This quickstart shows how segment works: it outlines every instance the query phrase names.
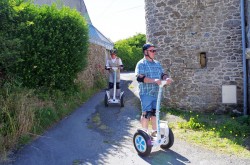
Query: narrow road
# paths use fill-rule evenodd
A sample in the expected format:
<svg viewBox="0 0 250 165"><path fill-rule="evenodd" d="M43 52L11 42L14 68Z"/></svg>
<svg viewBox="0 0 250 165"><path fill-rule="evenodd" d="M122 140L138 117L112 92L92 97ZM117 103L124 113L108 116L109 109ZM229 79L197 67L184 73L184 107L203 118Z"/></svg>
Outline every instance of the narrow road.
<svg viewBox="0 0 250 165"><path fill-rule="evenodd" d="M186 164L195 165L250 165L250 159L240 159L232 155L219 155L210 151L187 143L176 138L173 147L165 151L159 148L153 148L151 154L145 158L138 156L134 148L132 140L134 132L140 127L139 121L140 113L140 103L138 97L137 84L133 73L122 73L121 77L122 81L121 85L125 93L125 107L120 107L120 105L110 105L107 107L104 106L104 90L98 93L80 107L72 114L61 121L37 139L20 150L13 156L13 161L7 164L20 165L101 165L146 165L150 164L157 165L182 165Z"/></svg>

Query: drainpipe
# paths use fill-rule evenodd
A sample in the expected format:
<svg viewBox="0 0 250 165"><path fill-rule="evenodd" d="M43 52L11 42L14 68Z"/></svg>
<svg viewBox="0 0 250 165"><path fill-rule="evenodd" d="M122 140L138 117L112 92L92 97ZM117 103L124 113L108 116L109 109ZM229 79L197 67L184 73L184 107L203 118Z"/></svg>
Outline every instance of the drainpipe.
<svg viewBox="0 0 250 165"><path fill-rule="evenodd" d="M242 50L243 66L243 91L244 89L243 94L244 104L243 111L244 115L247 115L247 75L246 58L246 43L245 34L246 36L245 29L245 15L244 10L245 6L244 4L244 0L241 0L241 12L240 10L241 16L241 22L242 38Z"/></svg>
<svg viewBox="0 0 250 165"><path fill-rule="evenodd" d="M244 0L246 1L245 4L246 5L245 8L246 24L246 52L245 52L247 60L247 84L249 87L249 77L250 77L249 73L250 63L249 59L250 53L250 23L249 25L250 21L250 0ZM248 86L247 93L247 107L250 107L249 94L249 88ZM250 115L250 111L248 108L247 111L247 115Z"/></svg>

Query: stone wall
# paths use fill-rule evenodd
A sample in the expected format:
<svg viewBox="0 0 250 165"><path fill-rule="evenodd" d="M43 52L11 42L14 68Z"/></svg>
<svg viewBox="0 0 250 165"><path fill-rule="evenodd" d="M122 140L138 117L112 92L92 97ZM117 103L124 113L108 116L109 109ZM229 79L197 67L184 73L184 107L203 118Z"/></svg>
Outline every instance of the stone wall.
<svg viewBox="0 0 250 165"><path fill-rule="evenodd" d="M107 54L105 47L93 44L90 43L88 53L88 64L84 71L78 74L78 81L84 82L87 88L92 87L93 87L95 79L94 79L97 74L100 73L101 73L101 75L107 76L107 73L105 69L105 62L108 55Z"/></svg>
<svg viewBox="0 0 250 165"><path fill-rule="evenodd" d="M242 53L241 36L240 2L237 0L145 0L146 19L147 31L147 40L158 46L157 58L163 65L165 69L170 68L172 76L175 82L171 86L168 91L164 92L166 102L169 106L192 110L212 111L217 110L229 110L233 108L237 108L242 112L243 96ZM237 104L231 103L222 103L222 85L236 85L237 92Z"/></svg>

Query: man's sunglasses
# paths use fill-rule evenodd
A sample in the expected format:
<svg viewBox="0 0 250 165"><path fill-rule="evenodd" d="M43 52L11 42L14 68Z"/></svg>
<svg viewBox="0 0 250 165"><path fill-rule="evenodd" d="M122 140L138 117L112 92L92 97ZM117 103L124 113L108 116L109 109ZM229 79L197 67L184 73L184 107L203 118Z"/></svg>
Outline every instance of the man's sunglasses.
<svg viewBox="0 0 250 165"><path fill-rule="evenodd" d="M146 50L152 52L153 53L157 52L155 51L157 50Z"/></svg>

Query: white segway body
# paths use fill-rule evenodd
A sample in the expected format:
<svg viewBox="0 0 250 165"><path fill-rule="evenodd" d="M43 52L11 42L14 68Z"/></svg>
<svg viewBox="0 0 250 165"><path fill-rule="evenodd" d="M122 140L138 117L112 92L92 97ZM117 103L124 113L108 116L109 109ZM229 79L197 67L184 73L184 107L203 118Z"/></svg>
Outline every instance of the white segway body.
<svg viewBox="0 0 250 165"><path fill-rule="evenodd" d="M174 141L174 136L172 131L168 126L168 125L167 121L160 121L159 113L160 111L160 105L162 93L162 89L163 87L166 83L166 81L162 81L162 83L159 87L156 109L156 118L157 136L155 137L153 137L150 135L145 131L141 129L138 129L136 133L134 135L133 140L134 146L136 150L140 156L147 156L150 154L152 147L160 146L163 149L167 149L171 147L173 145Z"/></svg>
<svg viewBox="0 0 250 165"><path fill-rule="evenodd" d="M123 97L124 91L120 92L120 96L116 97L115 95L111 96L110 93L111 92L107 90L106 92L108 104L120 104Z"/></svg>
<svg viewBox="0 0 250 165"><path fill-rule="evenodd" d="M117 70L120 68L116 67L111 67L111 68L114 72L114 79L113 83L114 81L114 86L112 90L107 90L105 96L104 102L106 107L110 104L120 104L122 108L123 106L124 108L124 91L120 92L119 96L115 96L117 95L116 82L116 76ZM113 90L112 94L111 96L111 92Z"/></svg>

